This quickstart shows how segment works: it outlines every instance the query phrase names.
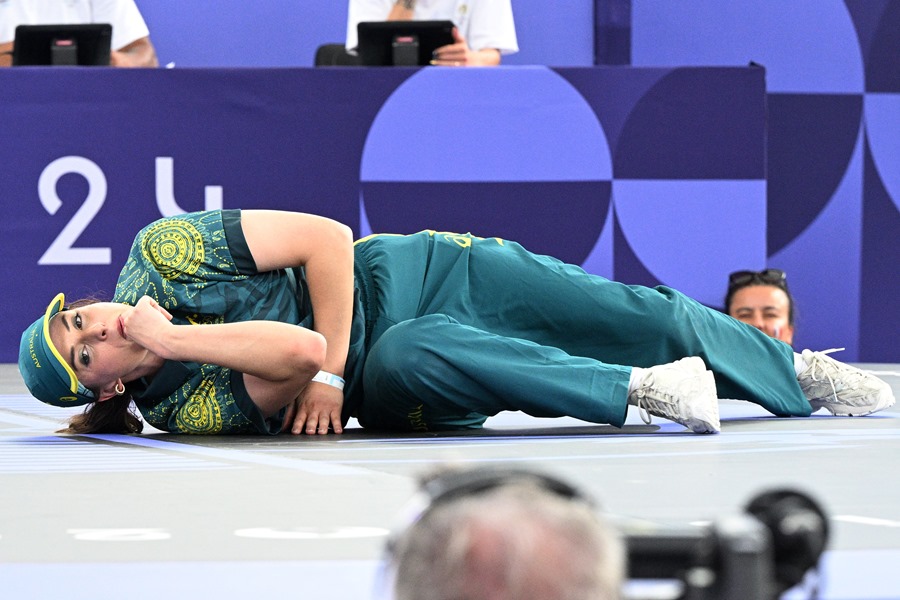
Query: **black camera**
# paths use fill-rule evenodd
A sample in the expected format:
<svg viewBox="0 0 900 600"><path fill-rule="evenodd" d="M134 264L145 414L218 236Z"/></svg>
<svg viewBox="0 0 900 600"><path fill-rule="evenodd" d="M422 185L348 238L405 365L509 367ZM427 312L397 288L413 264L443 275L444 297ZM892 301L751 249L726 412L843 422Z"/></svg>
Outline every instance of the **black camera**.
<svg viewBox="0 0 900 600"><path fill-rule="evenodd" d="M739 513L721 517L702 527L671 527L655 522L606 514L605 519L619 531L627 550L627 581L624 598L634 600L776 600L787 590L799 584L818 563L826 547L829 535L827 515L811 497L795 490L777 489L758 494ZM528 481L562 498L597 508L592 498L573 485L556 477L517 467L484 467L479 469L442 471L422 479L420 493L411 504L414 514L404 529L396 532L386 544L390 563L396 544L396 537L435 508L463 497L480 494L510 483ZM664 585L650 585L651 580ZM809 597L818 595L814 589Z"/></svg>
<svg viewBox="0 0 900 600"><path fill-rule="evenodd" d="M786 591L802 582L807 573L817 565L828 541L828 519L821 507L809 496L793 490L775 490L762 493L753 498L742 513L719 518L707 526L680 530L634 520L622 520L616 524L624 534L628 552L629 580L671 580L678 583L674 600L776 600ZM629 595L629 600L639 600L640 596Z"/></svg>

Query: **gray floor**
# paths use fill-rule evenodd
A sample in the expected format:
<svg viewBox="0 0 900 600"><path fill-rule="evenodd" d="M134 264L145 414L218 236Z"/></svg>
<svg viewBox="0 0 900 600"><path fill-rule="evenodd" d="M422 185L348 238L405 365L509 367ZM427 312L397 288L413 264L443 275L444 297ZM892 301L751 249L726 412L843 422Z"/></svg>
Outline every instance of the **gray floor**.
<svg viewBox="0 0 900 600"><path fill-rule="evenodd" d="M856 420L817 414L808 419L778 419L747 403L722 400L723 434L700 437L662 419L647 427L632 413L624 430L567 419L548 420L507 413L490 420L483 433L460 435L376 436L352 427L343 436L203 438L166 435L152 430L143 436L61 436L54 433L71 411L44 406L27 396L13 365L0 365L0 598L195 598L300 597L343 600L379 597L379 561L384 540L414 489L416 475L439 463L530 465L565 477L591 492L609 513L692 528L737 511L759 491L785 486L808 492L823 504L830 516L833 535L823 568L822 599L843 600L900 599L900 489L895 462L900 456L900 408ZM865 365L883 374L900 396L900 365Z"/></svg>

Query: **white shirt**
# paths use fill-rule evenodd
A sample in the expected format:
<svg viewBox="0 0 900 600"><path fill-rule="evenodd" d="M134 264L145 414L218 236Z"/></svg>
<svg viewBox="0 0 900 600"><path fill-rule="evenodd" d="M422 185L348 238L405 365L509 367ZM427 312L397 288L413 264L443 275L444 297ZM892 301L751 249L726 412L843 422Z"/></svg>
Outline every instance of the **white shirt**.
<svg viewBox="0 0 900 600"><path fill-rule="evenodd" d="M0 43L13 42L16 26L22 25L108 23L112 25L112 50L118 50L139 39L149 36L149 31L143 18L133 0L0 0Z"/></svg>
<svg viewBox="0 0 900 600"><path fill-rule="evenodd" d="M488 48L498 49L502 54L510 54L518 51L518 46L510 0L417 0L413 15L414 20L450 20L455 24L471 49L476 51ZM346 46L349 51L357 47L357 23L364 21L385 21L396 0L350 0Z"/></svg>

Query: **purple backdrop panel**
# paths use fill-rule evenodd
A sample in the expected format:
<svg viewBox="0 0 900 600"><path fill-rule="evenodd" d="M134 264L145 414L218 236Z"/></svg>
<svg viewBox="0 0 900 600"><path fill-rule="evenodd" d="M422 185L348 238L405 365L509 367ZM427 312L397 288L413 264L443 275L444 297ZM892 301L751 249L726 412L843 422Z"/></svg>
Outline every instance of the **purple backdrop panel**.
<svg viewBox="0 0 900 600"><path fill-rule="evenodd" d="M863 204L862 277L863 290L861 312L860 359L873 362L900 362L900 344L897 340L897 335L900 330L900 313L897 309L900 296L900 210L898 206L900 190L893 188L893 196L888 194L887 180L897 184L897 155L893 154L893 160L877 152L867 144L864 176L865 200ZM900 94L892 97L895 110L900 107ZM896 112L894 136L900 135L900 128L896 127Z"/></svg>
<svg viewBox="0 0 900 600"><path fill-rule="evenodd" d="M615 246L616 278L627 283L665 283L710 306L721 306L724 295L723 283L731 271L747 268L764 268L766 261L765 238L765 180L674 180L615 180L613 191L618 237ZM634 261L640 259L641 269L636 270ZM642 279L629 279L640 274Z"/></svg>
<svg viewBox="0 0 900 600"><path fill-rule="evenodd" d="M769 253L773 254L781 250L808 227L829 201L843 178L858 137L862 107L862 95L769 94L768 181L768 239Z"/></svg>
<svg viewBox="0 0 900 600"><path fill-rule="evenodd" d="M866 92L900 92L900 3L895 0L844 0L854 23L865 63Z"/></svg>
<svg viewBox="0 0 900 600"><path fill-rule="evenodd" d="M828 202L809 224L783 250L769 255L767 265L785 270L788 274L789 285L796 302L795 347L822 349L841 347L847 350L841 354L842 360L859 360L859 333L862 219L860 193L863 183L863 137L860 133L842 178Z"/></svg>
<svg viewBox="0 0 900 600"><path fill-rule="evenodd" d="M300 209L329 216L357 226L358 162L368 127L385 98L413 71L392 70L376 73L362 69L348 77L327 70L48 70L24 68L0 72L0 160L6 167L0 174L4 218L0 243L6 256L16 256L15 261L3 261L3 281L18 283L3 286L3 307L15 316L2 322L2 362L12 362L16 356L19 333L60 290L73 298L96 293L109 297L134 235L141 226L164 214L223 206L228 208L255 207Z"/></svg>
<svg viewBox="0 0 900 600"><path fill-rule="evenodd" d="M403 83L384 104L370 128L363 154L360 177L362 181L551 181L610 180L612 173L610 153L605 134L596 114L577 89L552 69L541 67L505 68L495 69L422 69ZM613 69L591 71L596 83L606 80L616 87L624 78Z"/></svg>
<svg viewBox="0 0 900 600"><path fill-rule="evenodd" d="M757 69L698 69L698 76L658 69L585 68L581 69L509 68L463 71L400 69L309 69L59 70L21 68L0 71L0 182L4 218L0 224L0 248L9 258L2 267L4 320L0 326L0 362L15 361L20 332L60 290L72 297L110 293L136 230L159 216L208 208L282 208L320 213L348 223L359 233L367 228L407 231L424 228L468 230L520 240L535 250L586 263L608 275L612 260L611 193L615 147L635 144L630 132L677 131L672 120L689 115L722 114L720 89L742 85L758 108L746 113L737 104L729 126L755 140L762 139L764 94ZM672 139L688 145L683 153L696 154L697 139L709 131L704 123L684 123ZM653 104L694 105L690 113L639 109L648 93L656 94ZM720 154L743 156L722 146L739 141L720 136L717 143L704 145L712 162ZM722 166L713 179L734 178L747 165ZM749 160L755 173L764 160L761 144L751 141L759 155ZM673 178L690 180L699 173L687 168ZM711 93L704 95L679 82L692 82ZM390 162L415 157L399 170ZM663 81L670 99L658 97ZM628 227L640 227L639 214Z"/></svg>
<svg viewBox="0 0 900 600"><path fill-rule="evenodd" d="M623 85L600 87L581 70L559 70L585 98L600 118L613 152L613 174L616 179L765 179L765 173L765 119L765 70L758 68L710 69L660 69L647 68L638 70Z"/></svg>
<svg viewBox="0 0 900 600"><path fill-rule="evenodd" d="M626 36L617 33L608 39L630 47L606 49L606 57L630 56L631 66L745 65L752 61L765 66L769 96L768 179L768 265L788 269L800 314L796 339L798 346L847 346L843 360L889 361L897 358L896 326L887 315L900 314L895 280L900 251L890 240L900 239L900 192L895 184L899 112L896 99L900 90L900 3L896 0L800 0L796 2L732 3L710 0L663 3L647 0L598 0L598 36L611 26L628 29ZM618 154L614 154L616 178L620 176Z"/></svg>
<svg viewBox="0 0 900 600"><path fill-rule="evenodd" d="M558 71L581 95L585 99L599 119L611 149L619 148L622 131L631 116L631 109L662 79L671 73L672 69L641 68L643 69L630 69L630 76L617 82L617 85L598 85L597 79L590 70L578 69L559 69Z"/></svg>
<svg viewBox="0 0 900 600"><path fill-rule="evenodd" d="M498 237L518 242L533 252L551 255L570 263L582 264L596 243L605 224L610 202L610 181L565 181L533 182L415 182L362 182L362 194L370 228L374 232L411 233L425 229L471 233L483 237Z"/></svg>
<svg viewBox="0 0 900 600"><path fill-rule="evenodd" d="M631 179L761 179L765 177L764 149L766 131L758 126L765 120L765 72L761 67L718 72L729 81L725 85L723 80L713 81L704 76L703 69L677 69L664 77L645 93L630 113L614 153L614 177Z"/></svg>

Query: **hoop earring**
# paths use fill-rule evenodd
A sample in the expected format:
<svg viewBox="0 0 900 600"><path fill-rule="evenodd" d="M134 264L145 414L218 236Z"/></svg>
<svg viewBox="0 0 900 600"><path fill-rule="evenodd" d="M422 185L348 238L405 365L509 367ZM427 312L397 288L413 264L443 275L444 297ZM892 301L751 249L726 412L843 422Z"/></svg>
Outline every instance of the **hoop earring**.
<svg viewBox="0 0 900 600"><path fill-rule="evenodd" d="M126 389L124 384L120 381L118 381L114 389L116 395L120 396L124 394Z"/></svg>

